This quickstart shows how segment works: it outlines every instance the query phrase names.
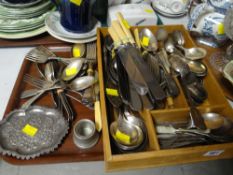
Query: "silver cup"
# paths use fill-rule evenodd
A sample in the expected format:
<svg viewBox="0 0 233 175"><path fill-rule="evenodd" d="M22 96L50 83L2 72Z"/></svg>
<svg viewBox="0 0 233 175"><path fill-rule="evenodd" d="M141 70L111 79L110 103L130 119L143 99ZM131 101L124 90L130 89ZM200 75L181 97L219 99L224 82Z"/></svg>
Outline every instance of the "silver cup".
<svg viewBox="0 0 233 175"><path fill-rule="evenodd" d="M95 146L99 139L99 134L96 130L96 128L94 122L88 119L81 119L83 120L79 120L74 126L73 131L73 138L74 144L78 147L82 149L87 149L91 148Z"/></svg>

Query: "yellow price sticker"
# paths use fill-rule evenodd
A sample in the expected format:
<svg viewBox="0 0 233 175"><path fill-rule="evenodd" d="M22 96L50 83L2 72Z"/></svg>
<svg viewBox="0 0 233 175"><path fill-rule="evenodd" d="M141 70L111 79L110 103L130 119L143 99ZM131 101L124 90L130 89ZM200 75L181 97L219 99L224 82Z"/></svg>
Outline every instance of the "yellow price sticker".
<svg viewBox="0 0 233 175"><path fill-rule="evenodd" d="M80 49L76 47L74 47L73 50L73 57L80 57L81 53L80 55Z"/></svg>
<svg viewBox="0 0 233 175"><path fill-rule="evenodd" d="M65 71L67 76L71 76L76 74L77 72L77 68L76 67L73 67L66 69L66 71Z"/></svg>
<svg viewBox="0 0 233 175"><path fill-rule="evenodd" d="M142 40L143 47L144 46L148 46L149 44L149 38L144 36Z"/></svg>
<svg viewBox="0 0 233 175"><path fill-rule="evenodd" d="M117 139L125 143L130 144L130 136L126 134L121 132L122 131L117 130L115 135Z"/></svg>
<svg viewBox="0 0 233 175"><path fill-rule="evenodd" d="M34 127L29 124L26 124L22 130L22 132L29 136L34 137L38 130L38 128Z"/></svg>
<svg viewBox="0 0 233 175"><path fill-rule="evenodd" d="M154 12L152 9L144 9L145 12L150 13L150 14Z"/></svg>
<svg viewBox="0 0 233 175"><path fill-rule="evenodd" d="M127 20L124 19L123 22L124 26L128 29L130 28L130 26Z"/></svg>
<svg viewBox="0 0 233 175"><path fill-rule="evenodd" d="M77 5L78 6L80 6L82 2L82 0L71 0L69 1Z"/></svg>
<svg viewBox="0 0 233 175"><path fill-rule="evenodd" d="M114 96L119 96L118 91L116 89L106 88L106 91L107 95Z"/></svg>
<svg viewBox="0 0 233 175"><path fill-rule="evenodd" d="M224 28L224 24L223 23L219 23L218 26L217 33L220 35L225 33Z"/></svg>

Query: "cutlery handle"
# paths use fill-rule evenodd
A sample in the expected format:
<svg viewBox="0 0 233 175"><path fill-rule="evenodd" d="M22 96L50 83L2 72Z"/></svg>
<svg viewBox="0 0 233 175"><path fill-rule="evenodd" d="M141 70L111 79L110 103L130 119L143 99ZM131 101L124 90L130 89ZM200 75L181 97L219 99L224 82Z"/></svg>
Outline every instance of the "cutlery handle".
<svg viewBox="0 0 233 175"><path fill-rule="evenodd" d="M109 27L108 30L109 33L114 42L114 44L115 48L116 48L122 44L121 40L113 27Z"/></svg>
<svg viewBox="0 0 233 175"><path fill-rule="evenodd" d="M69 103L69 102L66 97L65 92L64 94L63 90L58 90L58 95L61 101L62 106L66 113L67 114L68 122L72 122L74 118L73 110L72 109Z"/></svg>
<svg viewBox="0 0 233 175"><path fill-rule="evenodd" d="M135 41L129 29L130 28L126 28L128 27L127 22L124 18L122 14L119 12L117 14L117 19L119 20L120 24L123 29L123 31L124 31L126 35L129 40L129 41L131 44L135 44Z"/></svg>
<svg viewBox="0 0 233 175"><path fill-rule="evenodd" d="M100 101L99 100L95 102L94 105L95 117L95 121L96 129L99 133L102 129L102 125L101 112Z"/></svg>
<svg viewBox="0 0 233 175"><path fill-rule="evenodd" d="M129 41L126 35L118 21L114 20L113 22L112 20L112 26L117 33L121 40L123 44L125 44L129 42Z"/></svg>
<svg viewBox="0 0 233 175"><path fill-rule="evenodd" d="M136 41L137 46L140 50L141 48L141 46L139 36L139 32L137 27L135 30L134 28L134 37Z"/></svg>
<svg viewBox="0 0 233 175"><path fill-rule="evenodd" d="M33 103L43 94L44 94L45 90L41 90L38 94L32 97L21 106L22 109L26 109Z"/></svg>
<svg viewBox="0 0 233 175"><path fill-rule="evenodd" d="M190 112L191 122L192 120L194 124L199 128L203 130L207 129L206 128L203 117L202 116L200 112L197 108L193 107L190 107ZM192 129L192 122L190 126L191 126Z"/></svg>

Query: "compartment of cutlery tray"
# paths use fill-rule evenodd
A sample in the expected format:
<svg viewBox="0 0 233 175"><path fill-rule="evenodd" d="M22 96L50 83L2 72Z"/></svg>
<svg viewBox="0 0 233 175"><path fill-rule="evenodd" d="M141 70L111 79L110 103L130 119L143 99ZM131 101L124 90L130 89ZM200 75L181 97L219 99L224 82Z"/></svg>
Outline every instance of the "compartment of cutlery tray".
<svg viewBox="0 0 233 175"><path fill-rule="evenodd" d="M233 157L233 143L217 143L201 145L189 146L181 148L163 149L160 145L155 124L163 124L167 125L172 123L178 126L185 126L189 120L189 107L180 84L178 83L181 92L178 97L174 98L174 107L169 109L166 105L164 109L144 110L139 113L144 120L147 128L149 141L147 147L141 152L119 153L113 143L110 131L110 125L115 119L112 111L112 107L105 94L105 78L106 74L104 71L103 50L102 50L105 35L108 35L108 28L99 28L97 34L98 64L100 87L101 112L102 114L104 155L105 161L105 167L107 171L111 171L131 169L141 168L170 165L210 160ZM216 81L210 69L208 69L208 73L203 82L205 88L208 93L208 97L202 104L197 107L201 113L212 112L219 113L233 120L233 111L231 107L228 103L220 87ZM181 30L185 39L185 47L189 48L195 46L189 34L182 25L169 25L167 26L145 26L148 28L155 34L159 27L165 28L169 33L175 30ZM139 31L145 27L143 26L138 27ZM131 27L131 33L133 33L133 29L137 27ZM178 79L175 80L179 83ZM205 60L203 60L204 64Z"/></svg>

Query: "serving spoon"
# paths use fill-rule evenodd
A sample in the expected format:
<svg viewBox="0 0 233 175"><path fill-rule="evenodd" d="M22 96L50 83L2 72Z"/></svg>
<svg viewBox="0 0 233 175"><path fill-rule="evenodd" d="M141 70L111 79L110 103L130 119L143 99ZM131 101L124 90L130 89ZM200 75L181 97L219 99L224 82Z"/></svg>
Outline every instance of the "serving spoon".
<svg viewBox="0 0 233 175"><path fill-rule="evenodd" d="M199 47L185 48L182 46L185 44L185 40L183 35L181 31L177 30L175 30L172 34L173 40L175 44L175 46L181 50L184 54L187 59L194 61L194 60L198 60L203 58L207 55L207 51L204 49Z"/></svg>

